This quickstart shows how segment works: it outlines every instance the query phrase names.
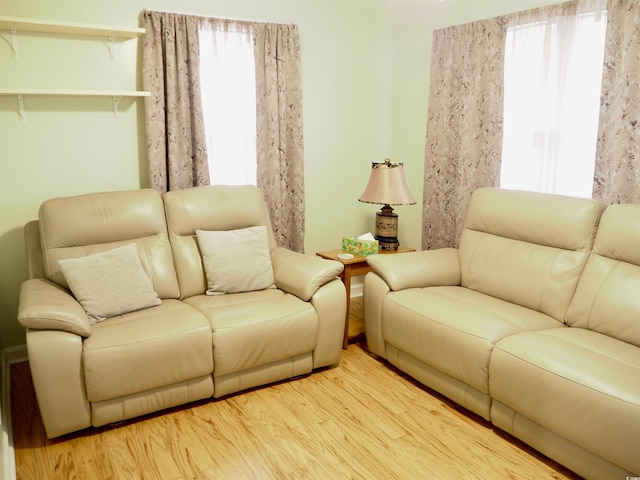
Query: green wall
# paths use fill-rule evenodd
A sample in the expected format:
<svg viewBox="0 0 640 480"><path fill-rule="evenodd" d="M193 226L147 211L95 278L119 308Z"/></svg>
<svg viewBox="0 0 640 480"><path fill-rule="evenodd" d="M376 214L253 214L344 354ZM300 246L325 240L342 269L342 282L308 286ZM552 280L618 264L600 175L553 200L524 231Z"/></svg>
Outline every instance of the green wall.
<svg viewBox="0 0 640 480"><path fill-rule="evenodd" d="M376 206L358 203L357 198L364 190L372 161L382 161L385 157L404 162L409 186L419 205L397 207L400 218L400 242L419 249L421 241L421 204L431 39L433 29L551 3L547 0L491 1L469 0L201 0L37 0L0 0L0 15L130 27L140 26L140 14L145 8L203 15L298 24L301 35L305 133L306 253L339 247L341 236L373 231ZM0 347L24 344L24 331L16 319L20 283L27 277L22 226L37 216L38 207L44 199L90 192L147 187L143 100L122 99L117 122L109 98L25 97L26 124L20 122L16 97L0 95ZM139 40L116 41L110 56L106 41L76 37L19 33L19 59L13 60L9 32L0 30L0 88L141 90Z"/></svg>

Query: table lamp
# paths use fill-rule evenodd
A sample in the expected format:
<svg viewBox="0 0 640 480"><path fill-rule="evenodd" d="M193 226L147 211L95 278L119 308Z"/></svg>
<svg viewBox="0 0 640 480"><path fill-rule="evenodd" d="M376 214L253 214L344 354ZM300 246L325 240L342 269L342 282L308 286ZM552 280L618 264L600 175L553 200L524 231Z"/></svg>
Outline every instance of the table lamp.
<svg viewBox="0 0 640 480"><path fill-rule="evenodd" d="M382 163L373 162L369 181L364 192L358 200L365 203L382 204L382 208L376 215L375 237L381 250L397 250L399 245L397 237L398 221L398 216L390 205L400 205L417 204L407 186L402 163L393 163L388 158Z"/></svg>

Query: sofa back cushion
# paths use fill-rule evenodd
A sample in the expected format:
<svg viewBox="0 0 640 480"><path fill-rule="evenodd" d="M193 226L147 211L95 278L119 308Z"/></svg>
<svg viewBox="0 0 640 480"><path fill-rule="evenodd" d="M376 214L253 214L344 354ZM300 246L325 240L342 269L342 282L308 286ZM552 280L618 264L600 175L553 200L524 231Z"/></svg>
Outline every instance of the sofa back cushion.
<svg viewBox="0 0 640 480"><path fill-rule="evenodd" d="M565 321L566 312L593 244L594 235L604 206L596 200L575 198L546 194L495 189L480 189L473 193L459 245L462 286L550 315L560 321Z"/></svg>
<svg viewBox="0 0 640 480"><path fill-rule="evenodd" d="M170 191L164 194L164 202L171 244L182 298L203 294L207 291L207 280L200 250L198 244L196 231L225 231L257 226L266 226L270 252L277 246L273 234L268 210L260 189L253 186L204 186Z"/></svg>
<svg viewBox="0 0 640 480"><path fill-rule="evenodd" d="M40 240L45 274L48 279L64 287L69 288L59 264L60 260L76 258L102 252L133 243L137 245L142 265L152 284L153 288L161 299L179 297L179 289L169 242L162 199L159 193L150 189L139 190L95 193L71 197L53 199L43 202L39 211Z"/></svg>
<svg viewBox="0 0 640 480"><path fill-rule="evenodd" d="M593 252L588 261L568 312L567 323L572 326L593 330L635 345L640 346L640 205L610 205L603 214L593 248Z"/></svg>

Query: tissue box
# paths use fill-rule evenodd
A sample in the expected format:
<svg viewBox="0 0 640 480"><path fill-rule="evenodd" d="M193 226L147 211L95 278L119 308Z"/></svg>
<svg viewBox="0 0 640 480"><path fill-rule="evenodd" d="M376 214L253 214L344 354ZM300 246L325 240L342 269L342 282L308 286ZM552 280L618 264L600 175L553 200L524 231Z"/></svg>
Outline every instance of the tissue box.
<svg viewBox="0 0 640 480"><path fill-rule="evenodd" d="M371 241L361 240L356 237L342 237L342 251L357 255L366 256L372 254L378 253L379 249L379 241Z"/></svg>

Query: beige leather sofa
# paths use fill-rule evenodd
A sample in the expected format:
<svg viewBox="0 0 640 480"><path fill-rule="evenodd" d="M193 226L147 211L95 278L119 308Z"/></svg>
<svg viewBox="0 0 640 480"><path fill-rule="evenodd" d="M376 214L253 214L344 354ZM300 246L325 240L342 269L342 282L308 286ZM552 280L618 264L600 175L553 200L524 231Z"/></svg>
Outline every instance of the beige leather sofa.
<svg viewBox="0 0 640 480"><path fill-rule="evenodd" d="M364 277L365 327L369 349L410 375L584 477L598 479L619 479L640 474L640 205L615 205L605 208L595 200L482 188L473 194L458 247L395 255L374 255L367 258L373 272Z"/></svg>
<svg viewBox="0 0 640 480"><path fill-rule="evenodd" d="M338 278L343 264L297 253L276 246L266 206L256 187L202 187L160 194L152 189L101 193L45 201L40 208L39 220L25 226L30 278L22 285L18 318L26 328L27 349L33 381L47 436L51 438L88 427L104 425L204 398L217 397L304 374L339 362L346 309L346 290ZM233 251L246 244L232 236L233 244L212 244L215 272L225 272L212 288L198 231L237 235L256 230L263 240L254 250L264 253L258 261L241 262L243 256ZM264 263L273 274L267 286L225 286L226 279L234 277L225 268L249 268L236 281L243 282L257 277L251 269ZM142 264L142 283L151 281L152 293L138 294L138 285L129 283L139 272ZM114 310L129 296L135 310L124 313ZM105 262L104 256L125 252L135 255ZM88 259L96 263L84 271ZM141 299L149 300L141 309L139 303ZM94 291L85 291L90 285L97 285Z"/></svg>

